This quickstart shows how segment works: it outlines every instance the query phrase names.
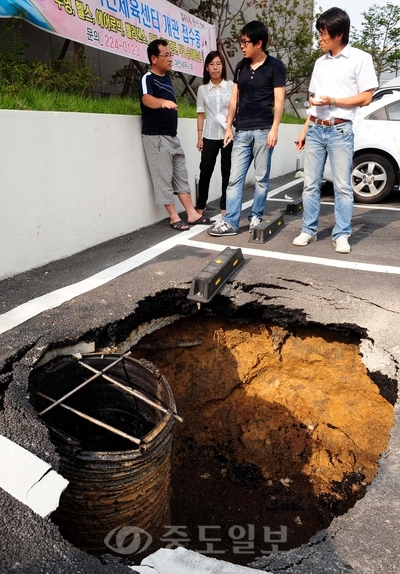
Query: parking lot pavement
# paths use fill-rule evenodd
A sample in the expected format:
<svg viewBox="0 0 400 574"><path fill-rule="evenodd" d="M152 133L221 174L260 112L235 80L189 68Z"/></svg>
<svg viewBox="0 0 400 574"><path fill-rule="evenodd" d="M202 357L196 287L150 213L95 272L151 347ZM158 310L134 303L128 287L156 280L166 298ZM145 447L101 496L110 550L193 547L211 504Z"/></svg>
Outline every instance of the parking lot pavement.
<svg viewBox="0 0 400 574"><path fill-rule="evenodd" d="M0 282L0 333L37 311L65 301L70 297L100 285L154 257L162 250L168 251L176 245L188 245L210 249L214 251L229 246L238 247L266 258L287 260L326 266L370 270L380 273L387 273L387 266L394 274L398 265L397 249L399 236L398 221L400 217L400 209L394 196L392 202L369 206L356 204L354 209L353 234L350 240L352 251L350 255L340 255L335 252L330 237L333 221L333 196L322 193L320 225L317 242L304 247L294 247L291 240L299 233L302 213L285 215L286 207L294 202L301 200L302 181L289 176L285 176L271 180L271 186L265 219L273 220L283 214L285 222L284 228L263 244L250 243L247 217L250 207L244 208L239 235L217 238L209 236L204 226L198 226L189 232L177 233L169 228L165 221L110 241L70 257L18 275ZM8 319L10 311L29 305L31 309L19 309L17 318ZM249 186L244 198L249 206L252 190ZM50 293L56 294L53 301L39 300ZM72 284L78 286L73 290L67 288ZM219 213L215 207L212 217Z"/></svg>
<svg viewBox="0 0 400 574"><path fill-rule="evenodd" d="M262 245L250 243L244 210L243 228L237 236L219 239L210 237L201 225L181 234L172 231L165 221L69 258L0 282L0 433L37 455L57 469L58 457L29 401L27 386L30 371L48 350L83 341L103 342L120 328L127 330L130 323L150 321L154 312L157 317L198 313L195 303L186 299L192 279L226 245L243 249L245 264L208 307L209 312L216 313L228 303L238 309L252 301L266 309L272 321L284 320L300 324L325 325L345 334L349 328L360 335L360 352L369 372L380 372L395 384L398 379L400 356L399 333L400 305L399 300L400 270L398 252L400 233L400 211L396 205L355 206L351 254L339 255L333 249L330 233L333 223L333 203L324 196L318 241L303 248L292 246L292 240L299 232L300 216L287 217L283 228ZM400 430L397 404L388 452L382 454L377 477L367 490L366 496L346 514L335 519L330 526L301 548L258 560L257 567L274 573L317 574L352 572L357 574L398 573L400 560L398 532L400 528ZM38 516L0 489L0 505L2 514L0 572L61 572L130 572L126 567L111 560L106 564L77 550L60 537L54 523ZM285 197L300 198L302 182L280 178L273 181L267 208L268 215L282 213L288 201ZM165 295L155 307L154 300L160 295Z"/></svg>

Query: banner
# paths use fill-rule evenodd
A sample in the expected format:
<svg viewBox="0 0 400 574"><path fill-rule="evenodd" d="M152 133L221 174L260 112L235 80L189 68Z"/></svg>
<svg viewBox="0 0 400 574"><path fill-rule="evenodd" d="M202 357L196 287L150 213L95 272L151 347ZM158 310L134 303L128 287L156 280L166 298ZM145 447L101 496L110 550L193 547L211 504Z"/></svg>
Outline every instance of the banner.
<svg viewBox="0 0 400 574"><path fill-rule="evenodd" d="M173 70L197 76L203 76L203 62L209 52L216 49L216 35L214 26L203 21L165 0L0 0L0 17L17 17L22 18L42 29L64 38L79 42L85 45L147 63L147 44L154 39L162 38L168 41L173 57Z"/></svg>

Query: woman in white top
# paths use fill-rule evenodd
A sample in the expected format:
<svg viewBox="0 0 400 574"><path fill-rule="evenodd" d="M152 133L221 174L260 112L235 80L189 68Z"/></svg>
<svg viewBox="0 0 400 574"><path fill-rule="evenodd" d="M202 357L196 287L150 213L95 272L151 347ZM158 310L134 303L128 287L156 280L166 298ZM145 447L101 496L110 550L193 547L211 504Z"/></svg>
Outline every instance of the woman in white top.
<svg viewBox="0 0 400 574"><path fill-rule="evenodd" d="M229 181L231 163L232 141L225 148L223 144L225 131L224 122L227 115L229 102L233 87L233 82L227 79L226 65L224 57L217 51L212 51L206 56L203 75L203 84L199 87L197 95L197 128L198 138L197 147L201 153L200 173L198 194L196 209L201 215L205 211L209 190L209 185L219 151L221 150L222 195L220 201L221 214L225 215L226 205L226 191Z"/></svg>

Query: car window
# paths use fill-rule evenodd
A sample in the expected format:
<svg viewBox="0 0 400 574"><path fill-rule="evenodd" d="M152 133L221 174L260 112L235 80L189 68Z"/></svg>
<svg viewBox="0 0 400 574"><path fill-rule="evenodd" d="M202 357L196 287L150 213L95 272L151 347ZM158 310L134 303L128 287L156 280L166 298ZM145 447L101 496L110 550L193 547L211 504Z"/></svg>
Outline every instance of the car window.
<svg viewBox="0 0 400 574"><path fill-rule="evenodd" d="M399 101L387 106L387 110L388 118L392 121L400 121L400 101Z"/></svg>
<svg viewBox="0 0 400 574"><path fill-rule="evenodd" d="M388 119L385 107L379 109L370 115L369 115L367 119L376 120L384 120L386 121Z"/></svg>

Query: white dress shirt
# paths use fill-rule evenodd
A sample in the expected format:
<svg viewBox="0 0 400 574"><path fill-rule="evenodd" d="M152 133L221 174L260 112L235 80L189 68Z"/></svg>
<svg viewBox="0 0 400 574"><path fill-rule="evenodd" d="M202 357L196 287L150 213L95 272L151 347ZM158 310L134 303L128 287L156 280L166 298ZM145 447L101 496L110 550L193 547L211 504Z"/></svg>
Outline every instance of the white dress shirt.
<svg viewBox="0 0 400 574"><path fill-rule="evenodd" d="M309 90L315 97L323 96L330 96L336 99L349 97L376 88L378 84L372 58L370 54L347 44L338 55L332 56L329 51L316 60L312 75ZM358 107L322 106L313 106L308 109L308 114L321 119L338 118L348 120L353 120Z"/></svg>
<svg viewBox="0 0 400 574"><path fill-rule="evenodd" d="M205 125L203 128L203 137L207 139L220 140L224 138L225 130L216 118L216 114L221 114L226 118L228 110L228 106L234 83L230 80L222 80L218 86L214 85L211 81L207 84L203 84L198 88L197 97L197 113L205 113L206 117Z"/></svg>

